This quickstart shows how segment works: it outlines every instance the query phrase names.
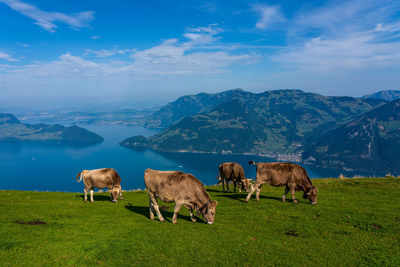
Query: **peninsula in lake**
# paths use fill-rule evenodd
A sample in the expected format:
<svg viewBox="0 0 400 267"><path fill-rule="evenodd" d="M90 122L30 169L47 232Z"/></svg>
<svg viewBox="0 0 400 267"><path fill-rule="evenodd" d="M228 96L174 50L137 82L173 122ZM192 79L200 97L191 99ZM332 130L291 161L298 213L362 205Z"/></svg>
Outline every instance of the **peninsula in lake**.
<svg viewBox="0 0 400 267"><path fill-rule="evenodd" d="M93 144L102 142L104 139L97 134L77 126L73 126L65 127L61 125L50 125L41 123L39 124L29 124L21 123L14 115L5 113L0 113L0 142L42 142L59 144L86 145Z"/></svg>

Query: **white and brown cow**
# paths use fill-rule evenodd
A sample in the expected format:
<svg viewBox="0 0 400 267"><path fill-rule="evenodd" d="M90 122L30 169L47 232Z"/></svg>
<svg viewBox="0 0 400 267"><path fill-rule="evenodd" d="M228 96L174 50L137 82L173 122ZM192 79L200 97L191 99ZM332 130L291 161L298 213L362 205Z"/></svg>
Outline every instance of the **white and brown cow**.
<svg viewBox="0 0 400 267"><path fill-rule="evenodd" d="M291 192L293 202L297 203L295 196L295 191L304 191L303 198L306 199L308 198L311 204L316 204L317 200L318 188L312 185L311 181L305 169L297 164L281 162L265 163L255 163L253 160L248 163L255 165L257 169L256 180L252 186L246 200L247 203L254 191L257 190L256 196L256 200L259 201L259 196L262 185L266 183L275 187L286 186L286 188L282 197L282 201L285 201L286 195L290 190Z"/></svg>
<svg viewBox="0 0 400 267"><path fill-rule="evenodd" d="M114 169L110 168L101 168L103 169L84 170L78 174L76 178L78 182L83 181L85 186L84 191L85 195L84 200L86 203L87 199L87 194L90 189L90 201L92 202L94 201L93 197L94 187L101 189L108 188L111 193L112 202L117 202L118 194L120 197L120 199L123 199L121 187L121 179L118 173Z"/></svg>
<svg viewBox="0 0 400 267"><path fill-rule="evenodd" d="M159 209L157 198L168 203L175 202L174 213L172 220L172 223L176 223L178 214L183 204L190 212L190 217L193 222L197 222L193 215L193 211L196 210L199 217L201 214L208 224L213 224L217 205L217 201L212 201L204 188L203 184L191 174L185 173L178 171L161 171L149 169L146 169L144 175L144 179L149 197L150 219L154 221L154 211L156 212L158 217L161 222L165 221Z"/></svg>

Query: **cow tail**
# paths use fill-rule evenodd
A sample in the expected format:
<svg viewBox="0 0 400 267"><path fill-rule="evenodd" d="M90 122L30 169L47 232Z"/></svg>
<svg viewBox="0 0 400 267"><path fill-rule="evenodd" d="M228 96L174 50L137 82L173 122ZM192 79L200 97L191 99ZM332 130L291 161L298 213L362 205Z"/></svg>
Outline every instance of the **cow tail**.
<svg viewBox="0 0 400 267"><path fill-rule="evenodd" d="M243 168L240 168L239 172L240 174L240 180L244 180L245 178L245 176Z"/></svg>
<svg viewBox="0 0 400 267"><path fill-rule="evenodd" d="M81 172L79 172L76 178L77 182L81 182L82 180L83 173Z"/></svg>
<svg viewBox="0 0 400 267"><path fill-rule="evenodd" d="M256 166L256 163L253 161L249 161L250 166L252 164Z"/></svg>

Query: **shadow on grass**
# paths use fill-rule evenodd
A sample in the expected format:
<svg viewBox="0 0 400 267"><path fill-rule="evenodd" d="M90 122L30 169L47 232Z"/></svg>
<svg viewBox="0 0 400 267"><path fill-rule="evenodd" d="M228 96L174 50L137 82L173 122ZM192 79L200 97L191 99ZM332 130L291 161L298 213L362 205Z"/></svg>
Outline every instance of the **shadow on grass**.
<svg viewBox="0 0 400 267"><path fill-rule="evenodd" d="M112 199L111 201L111 196L103 195L96 195L96 193L94 193L93 197L94 201L110 201L111 203ZM82 199L83 201L84 199L84 194L79 194L81 195L76 195L76 197L78 197ZM90 202L90 194L88 194L88 202Z"/></svg>
<svg viewBox="0 0 400 267"><path fill-rule="evenodd" d="M225 193L217 195L219 197L226 197L231 199L236 200L243 202L247 202L245 200L247 196L247 193L243 194L243 193L232 194L228 193ZM275 200L281 202L281 198L280 197L276 197L266 196L260 195L260 201L263 199L270 199ZM253 199L255 201L256 199L255 194L253 194L249 201L250 203Z"/></svg>
<svg viewBox="0 0 400 267"><path fill-rule="evenodd" d="M125 206L125 208L135 213L140 214L148 218L150 218L149 215L149 208L147 205L146 207L140 206L135 206L130 203L127 203L129 204ZM166 221L171 222L172 222L173 212L168 211L160 207L160 211ZM178 218L177 220L179 223L179 219L184 219L190 221L191 221L190 216L182 215L178 214ZM206 223L202 218L198 217L197 218L197 222L204 223ZM157 216L155 212L155 217L158 217ZM155 220L158 220L159 219L155 218Z"/></svg>
<svg viewBox="0 0 400 267"><path fill-rule="evenodd" d="M233 189L229 192L228 191L224 192L223 192L222 187L220 190L214 189L206 189L207 192L212 192L221 193L228 193L226 194L233 193L241 193L239 192L234 192Z"/></svg>

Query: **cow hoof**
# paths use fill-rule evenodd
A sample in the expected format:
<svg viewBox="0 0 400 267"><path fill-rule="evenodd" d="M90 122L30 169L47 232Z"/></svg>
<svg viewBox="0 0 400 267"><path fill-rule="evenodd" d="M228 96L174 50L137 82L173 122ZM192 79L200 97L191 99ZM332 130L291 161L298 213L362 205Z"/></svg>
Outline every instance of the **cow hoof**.
<svg viewBox="0 0 400 267"><path fill-rule="evenodd" d="M178 222L174 221L173 220L172 224L176 224Z"/></svg>
<svg viewBox="0 0 400 267"><path fill-rule="evenodd" d="M165 222L165 219L160 219L160 222Z"/></svg>
<svg viewBox="0 0 400 267"><path fill-rule="evenodd" d="M94 202L94 200L90 200L90 202Z"/></svg>
<svg viewBox="0 0 400 267"><path fill-rule="evenodd" d="M87 202L87 200L84 200L84 202Z"/></svg>
<svg viewBox="0 0 400 267"><path fill-rule="evenodd" d="M113 203L117 203L117 200L112 200Z"/></svg>
<svg viewBox="0 0 400 267"><path fill-rule="evenodd" d="M285 199L283 198L280 200L283 202L285 202Z"/></svg>
<svg viewBox="0 0 400 267"><path fill-rule="evenodd" d="M293 200L293 202L297 204L299 202L297 200Z"/></svg>
<svg viewBox="0 0 400 267"><path fill-rule="evenodd" d="M195 219L191 220L193 223L196 223L197 221L198 220Z"/></svg>
<svg viewBox="0 0 400 267"><path fill-rule="evenodd" d="M124 198L125 197L120 197L120 200L123 200Z"/></svg>

